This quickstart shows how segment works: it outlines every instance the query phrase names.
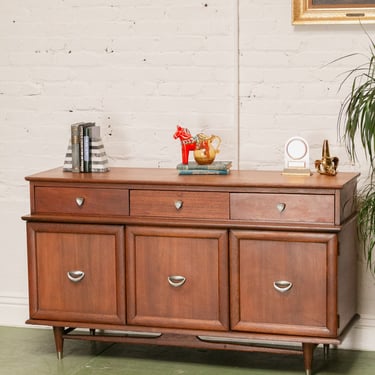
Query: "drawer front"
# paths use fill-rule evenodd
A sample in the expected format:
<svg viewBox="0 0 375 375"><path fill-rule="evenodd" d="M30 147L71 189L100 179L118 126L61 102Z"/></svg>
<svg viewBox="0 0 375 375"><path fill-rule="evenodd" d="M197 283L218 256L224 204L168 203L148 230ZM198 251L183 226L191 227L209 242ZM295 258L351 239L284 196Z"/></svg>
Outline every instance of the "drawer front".
<svg viewBox="0 0 375 375"><path fill-rule="evenodd" d="M335 234L315 234L305 233L245 231L233 231L230 238L231 252L231 328L240 331L317 336L335 336L337 332L336 287L336 259L337 239Z"/></svg>
<svg viewBox="0 0 375 375"><path fill-rule="evenodd" d="M135 190L130 191L130 216L144 216L176 218L218 219L229 219L229 193L213 192L193 192L171 191Z"/></svg>
<svg viewBox="0 0 375 375"><path fill-rule="evenodd" d="M35 213L60 214L98 215L129 215L128 190L124 189L102 188L85 188L63 187L35 187Z"/></svg>
<svg viewBox="0 0 375 375"><path fill-rule="evenodd" d="M126 255L127 293L127 322L130 324L159 327L219 330L227 330L229 326L228 297L228 238L226 230L205 230L178 228L145 227L129 226L126 230L127 251Z"/></svg>
<svg viewBox="0 0 375 375"><path fill-rule="evenodd" d="M236 220L263 221L290 222L319 223L334 224L335 203L334 195L302 194L244 193L232 193L230 197L230 218Z"/></svg>

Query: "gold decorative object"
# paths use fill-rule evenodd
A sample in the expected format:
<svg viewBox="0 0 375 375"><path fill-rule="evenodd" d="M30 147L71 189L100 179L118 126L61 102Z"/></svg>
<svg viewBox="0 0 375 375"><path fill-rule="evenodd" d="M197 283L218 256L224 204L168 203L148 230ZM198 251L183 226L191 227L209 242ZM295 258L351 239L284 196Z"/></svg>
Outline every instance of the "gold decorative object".
<svg viewBox="0 0 375 375"><path fill-rule="evenodd" d="M316 160L315 162L315 166L317 170L318 173L331 176L335 176L337 172L338 162L339 164L339 158L337 157L331 157L330 154L328 140L324 140L322 150L322 159L320 160Z"/></svg>
<svg viewBox="0 0 375 375"><path fill-rule="evenodd" d="M195 148L194 153L194 158L197 163L201 165L211 164L215 160L216 154L220 152L219 148L221 143L221 137L214 135L208 136L200 132L197 136L196 150Z"/></svg>

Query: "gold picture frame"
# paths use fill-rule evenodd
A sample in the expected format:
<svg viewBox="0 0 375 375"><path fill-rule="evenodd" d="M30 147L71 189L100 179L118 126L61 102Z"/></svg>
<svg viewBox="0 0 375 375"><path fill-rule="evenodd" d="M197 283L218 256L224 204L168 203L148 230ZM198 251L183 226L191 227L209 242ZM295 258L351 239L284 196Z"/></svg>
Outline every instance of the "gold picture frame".
<svg viewBox="0 0 375 375"><path fill-rule="evenodd" d="M296 25L303 24L335 24L342 23L344 24L375 23L375 0L292 0L292 24Z"/></svg>

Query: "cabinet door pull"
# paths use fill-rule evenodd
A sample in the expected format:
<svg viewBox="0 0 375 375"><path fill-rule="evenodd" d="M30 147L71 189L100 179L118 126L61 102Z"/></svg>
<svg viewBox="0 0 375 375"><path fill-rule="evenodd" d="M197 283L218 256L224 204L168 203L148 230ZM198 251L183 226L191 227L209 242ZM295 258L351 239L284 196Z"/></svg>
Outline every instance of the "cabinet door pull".
<svg viewBox="0 0 375 375"><path fill-rule="evenodd" d="M281 202L276 205L278 211L281 213L286 209L286 203L283 203Z"/></svg>
<svg viewBox="0 0 375 375"><path fill-rule="evenodd" d="M178 200L174 202L174 203L176 210L180 210L183 206L183 202L182 200Z"/></svg>
<svg viewBox="0 0 375 375"><path fill-rule="evenodd" d="M75 200L77 205L80 207L84 204L85 199L82 197L76 197Z"/></svg>
<svg viewBox="0 0 375 375"><path fill-rule="evenodd" d="M280 280L281 281L275 281L273 284L274 288L279 292L284 293L288 291L292 288L293 284L292 282Z"/></svg>
<svg viewBox="0 0 375 375"><path fill-rule="evenodd" d="M67 277L73 282L77 283L81 281L84 278L85 274L84 272L79 270L74 270L76 271L68 271L67 273Z"/></svg>
<svg viewBox="0 0 375 375"><path fill-rule="evenodd" d="M168 282L171 286L176 287L180 287L185 283L186 279L184 276L179 276L175 275L177 276L168 276Z"/></svg>

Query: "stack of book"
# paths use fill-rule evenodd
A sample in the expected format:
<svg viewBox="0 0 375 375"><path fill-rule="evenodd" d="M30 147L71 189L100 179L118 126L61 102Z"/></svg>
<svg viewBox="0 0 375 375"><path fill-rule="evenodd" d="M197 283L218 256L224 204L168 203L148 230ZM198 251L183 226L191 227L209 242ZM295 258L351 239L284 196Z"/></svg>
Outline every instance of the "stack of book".
<svg viewBox="0 0 375 375"><path fill-rule="evenodd" d="M183 164L181 163L177 165L177 168L179 175L198 175L196 174L205 175L227 175L230 173L230 169L232 165L232 161L214 161L213 163L204 165L199 164L195 162L190 162L187 164Z"/></svg>
<svg viewBox="0 0 375 375"><path fill-rule="evenodd" d="M77 173L82 172L105 172L109 170L108 165L108 161L100 135L100 127L95 125L95 123L80 122L71 125L71 137L69 141L68 150L65 157L64 166L63 170Z"/></svg>

